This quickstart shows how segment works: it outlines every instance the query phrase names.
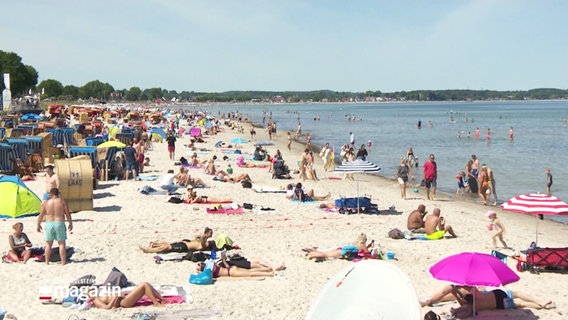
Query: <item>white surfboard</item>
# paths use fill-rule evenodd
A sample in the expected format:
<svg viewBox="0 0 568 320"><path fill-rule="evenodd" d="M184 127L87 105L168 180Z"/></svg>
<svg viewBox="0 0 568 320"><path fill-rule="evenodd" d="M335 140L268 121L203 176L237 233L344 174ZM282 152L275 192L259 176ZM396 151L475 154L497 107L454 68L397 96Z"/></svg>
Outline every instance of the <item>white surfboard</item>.
<svg viewBox="0 0 568 320"><path fill-rule="evenodd" d="M307 315L306 320L354 319L395 320L403 319L407 320L421 320L421 310L419 300L414 287L405 273L391 263L378 260L363 260L349 265L331 278L320 291L314 300Z"/></svg>

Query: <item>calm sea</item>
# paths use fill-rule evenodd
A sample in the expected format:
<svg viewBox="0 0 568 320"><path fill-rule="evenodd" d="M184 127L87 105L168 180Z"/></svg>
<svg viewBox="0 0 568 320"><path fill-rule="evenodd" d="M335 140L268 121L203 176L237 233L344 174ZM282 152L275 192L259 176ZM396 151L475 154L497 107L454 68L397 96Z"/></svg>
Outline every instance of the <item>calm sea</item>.
<svg viewBox="0 0 568 320"><path fill-rule="evenodd" d="M262 123L262 111L270 112L279 130L296 130L299 120L302 125L302 132L311 134L313 143L322 145L327 142L334 146L337 154L342 145L349 142L349 133L354 132L356 147L371 140L372 146L368 159L382 167L382 175L392 178L401 156L405 154L408 147L412 147L421 162L431 153L435 154L438 165L438 190L454 193L457 187L456 173L463 169L472 154L476 154L481 163L487 164L494 172L499 203L520 193L545 192L546 176L544 172L545 167L549 167L554 177L553 194L568 202L568 186L566 165L568 145L568 101L516 101L512 102L485 102L342 104L245 105L216 107L222 112L239 110L255 122ZM509 128L513 127L514 141L509 140ZM488 127L491 132L491 139L488 143L485 138ZM480 131L480 139L473 138L477 127ZM421 180L421 170L415 170L417 179ZM568 215L559 219L568 223ZM419 120L422 124L421 130L416 127ZM348 121L353 117L360 120ZM313 119L319 117L319 122Z"/></svg>

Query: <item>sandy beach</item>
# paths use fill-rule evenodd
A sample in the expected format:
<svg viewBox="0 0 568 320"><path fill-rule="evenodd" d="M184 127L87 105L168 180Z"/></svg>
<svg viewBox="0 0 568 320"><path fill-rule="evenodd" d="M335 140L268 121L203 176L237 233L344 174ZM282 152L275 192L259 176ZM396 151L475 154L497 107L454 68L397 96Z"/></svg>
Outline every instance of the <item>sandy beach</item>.
<svg viewBox="0 0 568 320"><path fill-rule="evenodd" d="M74 229L68 236L68 245L78 249L69 264L62 266L56 262L49 265L37 262L1 264L0 281L3 288L0 293L0 306L20 319L67 319L72 313L86 319L126 319L135 312L156 312L183 320L182 311L191 310L204 313L200 318L225 319L304 319L313 299L328 279L352 261L332 260L316 263L307 259L301 249L313 246L338 246L353 242L359 233L365 233L386 251L396 252L396 260L390 261L408 275L416 289L418 297L425 299L447 283L433 279L428 270L433 264L448 255L469 251L490 253L492 248L486 212L494 209L507 229L505 240L516 251L524 250L535 238L537 217L507 212L440 194L437 201L426 200L424 189L416 193L409 187L407 200L401 200L398 184L394 181L370 175L356 174L361 195L370 195L373 203L377 203L381 214L359 214L345 215L318 210L319 203L293 203L281 193L258 193L251 189L243 189L240 184L214 181L200 169L190 169L190 175L203 179L211 188L197 190L203 196L230 198L240 204L247 203L276 209L272 211L246 210L242 215L207 214L205 204L168 204L166 195L143 195L137 189L146 185L158 188L159 181L102 181L94 192L94 210L73 213ZM42 305L39 299L39 288L47 282L65 285L86 274L94 274L101 283L113 267L120 269L134 283L146 281L156 285L188 285L189 275L195 272L195 264L190 261L154 263L153 254L145 254L137 248L154 240L173 242L201 233L205 227L228 234L241 248L240 252L246 257L260 257L276 265L284 262L288 268L273 278L253 279L220 279L212 285L190 285L193 303L166 306L161 308L150 307L104 310L92 308L86 311L69 310L58 305ZM568 295L565 290L566 274L551 272L536 274L521 272L519 281L506 287L530 294L544 301L554 300L558 307L553 310L538 310L526 309L480 312L478 319L562 319L567 317ZM448 223L453 227L459 238L434 241L393 240L387 237L387 232L395 227L405 230L408 214L420 204L425 204L429 213L438 206ZM223 131L214 136L206 136L206 142L195 146L212 150L199 157L218 156L217 167L224 170L231 164L235 174L248 173L256 186L279 189L298 181L298 175L292 175L292 180L274 180L266 168L241 168L236 165L237 155L227 154L229 160L221 160L225 154L213 147L218 140L228 143L235 137L251 138L248 134L240 134L224 126ZM324 172L321 159L316 156L315 167L321 180L302 183L309 189L314 188L317 195L331 194L331 202L341 196L356 197L357 181L329 179L342 175ZM538 222L539 232L538 238L540 247L566 247L567 225L545 220ZM166 143L154 143L154 150L146 152L151 162L145 173L161 176L169 169L178 169L168 157ZM304 145L294 142L290 151L286 147L286 132L280 131L273 138L275 145L265 147L271 155L279 148L290 168L294 169ZM35 231L37 216L17 220L24 223L24 230L35 246L43 243L43 234ZM188 135L177 140L176 158L191 155ZM38 195L43 194L45 186L44 173L39 173L36 181L25 183ZM15 220L0 220L2 238L7 240ZM432 309L439 314L458 304L422 308L423 314ZM240 148L252 158L253 144L249 142ZM379 288L367 294L379 297L389 289ZM268 139L267 133L259 128L256 140ZM508 264L514 270L516 261L509 257ZM500 249L503 253L512 254L514 250ZM3 251L8 249L8 242L4 240Z"/></svg>

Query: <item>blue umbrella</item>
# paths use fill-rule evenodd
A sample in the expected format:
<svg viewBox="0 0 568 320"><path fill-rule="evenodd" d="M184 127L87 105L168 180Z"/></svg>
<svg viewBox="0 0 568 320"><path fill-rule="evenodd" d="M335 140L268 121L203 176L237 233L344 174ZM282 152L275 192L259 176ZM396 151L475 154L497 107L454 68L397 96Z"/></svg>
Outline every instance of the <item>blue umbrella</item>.
<svg viewBox="0 0 568 320"><path fill-rule="evenodd" d="M243 144L248 142L249 141L243 138L234 138L229 142L236 144Z"/></svg>
<svg viewBox="0 0 568 320"><path fill-rule="evenodd" d="M31 113L29 113L22 116L21 115L21 120L24 121L37 121L41 119L41 116Z"/></svg>

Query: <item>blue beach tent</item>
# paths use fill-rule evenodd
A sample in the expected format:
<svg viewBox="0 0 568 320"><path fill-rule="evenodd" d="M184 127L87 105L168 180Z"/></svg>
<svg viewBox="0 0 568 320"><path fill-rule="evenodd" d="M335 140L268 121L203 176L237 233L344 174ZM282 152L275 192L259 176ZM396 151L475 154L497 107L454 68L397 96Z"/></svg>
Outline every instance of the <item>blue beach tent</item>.
<svg viewBox="0 0 568 320"><path fill-rule="evenodd" d="M41 201L35 193L28 188L18 176L10 176L8 175L0 177L0 218L18 218L37 215L39 214L41 207Z"/></svg>

